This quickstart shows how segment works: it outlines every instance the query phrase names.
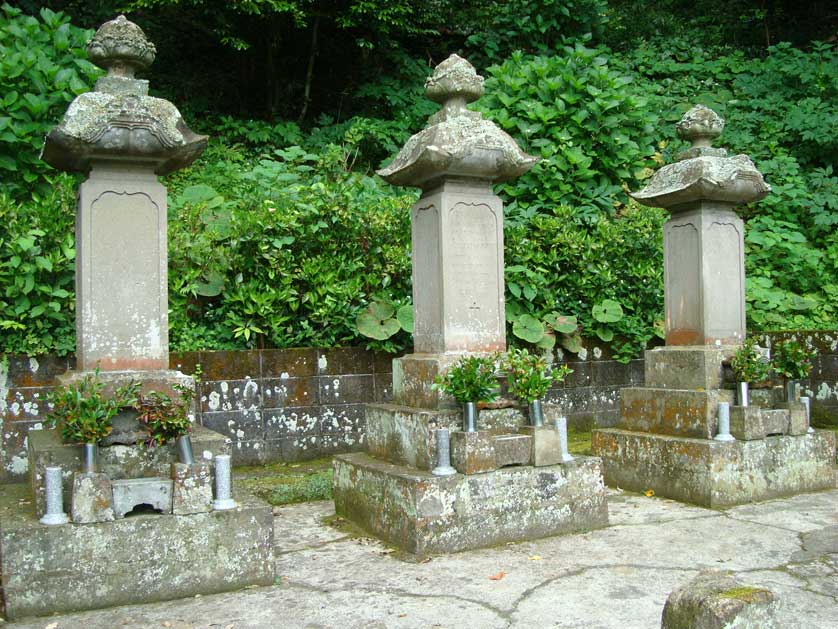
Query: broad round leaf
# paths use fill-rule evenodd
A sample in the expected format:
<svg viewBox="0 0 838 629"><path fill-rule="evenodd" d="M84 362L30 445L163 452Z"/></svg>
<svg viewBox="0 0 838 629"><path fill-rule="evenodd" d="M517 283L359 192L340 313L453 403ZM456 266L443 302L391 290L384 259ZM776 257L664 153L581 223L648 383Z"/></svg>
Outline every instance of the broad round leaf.
<svg viewBox="0 0 838 629"><path fill-rule="evenodd" d="M593 318L600 323L611 323L620 321L623 317L623 311L621 305L615 301L610 299L606 299L600 303L595 305L592 309Z"/></svg>
<svg viewBox="0 0 838 629"><path fill-rule="evenodd" d="M556 337L554 333L547 331L544 335L541 340L536 343L536 346L542 349L547 350L551 350L555 346L556 342Z"/></svg>
<svg viewBox="0 0 838 629"><path fill-rule="evenodd" d="M381 321L391 318L394 315L395 311L394 307L390 304L383 302L373 302L368 307L367 311L374 317Z"/></svg>
<svg viewBox="0 0 838 629"><path fill-rule="evenodd" d="M561 333L570 334L576 331L578 324L576 316L557 315L550 323L550 327L555 331Z"/></svg>
<svg viewBox="0 0 838 629"><path fill-rule="evenodd" d="M205 275L204 281L200 282L196 285L195 292L199 295L207 297L212 297L217 296L222 293L224 286L224 277L218 272L211 271Z"/></svg>
<svg viewBox="0 0 838 629"><path fill-rule="evenodd" d="M414 313L412 305L407 304L400 307L396 313L396 317L400 325L402 330L412 334L414 330Z"/></svg>
<svg viewBox="0 0 838 629"><path fill-rule="evenodd" d="M614 335L613 331L607 328L599 327L595 330L596 335L604 342L609 342L613 339Z"/></svg>
<svg viewBox="0 0 838 629"><path fill-rule="evenodd" d="M561 335L560 343L563 348L573 353L579 353L583 348L581 335L577 334L567 335Z"/></svg>
<svg viewBox="0 0 838 629"><path fill-rule="evenodd" d="M531 343L538 343L544 335L545 331L543 324L536 318L528 314L524 314L519 317L513 325L513 334L519 338Z"/></svg>
<svg viewBox="0 0 838 629"><path fill-rule="evenodd" d="M385 340L394 335L401 327L397 319L389 318L382 321L368 311L364 311L358 315L356 322L359 332L365 336L378 340Z"/></svg>

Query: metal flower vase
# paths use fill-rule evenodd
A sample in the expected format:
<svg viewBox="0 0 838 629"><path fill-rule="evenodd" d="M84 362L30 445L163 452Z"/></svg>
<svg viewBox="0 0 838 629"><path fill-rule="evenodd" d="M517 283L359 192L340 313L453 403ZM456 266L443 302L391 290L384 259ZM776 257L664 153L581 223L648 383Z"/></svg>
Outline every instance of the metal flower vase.
<svg viewBox="0 0 838 629"><path fill-rule="evenodd" d="M176 438L176 443L179 461L184 464L189 465L194 464L194 457L192 444L190 435L182 435Z"/></svg>
<svg viewBox="0 0 838 629"><path fill-rule="evenodd" d="M463 430L466 432L476 432L477 408L477 404L474 402L465 402L463 406Z"/></svg>
<svg viewBox="0 0 838 629"><path fill-rule="evenodd" d="M529 414L530 424L535 427L542 427L544 423L544 418L541 400L537 399L529 402Z"/></svg>
<svg viewBox="0 0 838 629"><path fill-rule="evenodd" d="M85 443L83 446L83 456L82 469L83 473L88 474L97 473L99 470L99 448L97 443Z"/></svg>
<svg viewBox="0 0 838 629"><path fill-rule="evenodd" d="M799 401L799 385L798 381L789 379L785 383L785 398L786 402L795 402Z"/></svg>
<svg viewBox="0 0 838 629"><path fill-rule="evenodd" d="M749 404L749 384L746 382L738 382L737 385L736 396L737 394L737 405L747 407Z"/></svg>

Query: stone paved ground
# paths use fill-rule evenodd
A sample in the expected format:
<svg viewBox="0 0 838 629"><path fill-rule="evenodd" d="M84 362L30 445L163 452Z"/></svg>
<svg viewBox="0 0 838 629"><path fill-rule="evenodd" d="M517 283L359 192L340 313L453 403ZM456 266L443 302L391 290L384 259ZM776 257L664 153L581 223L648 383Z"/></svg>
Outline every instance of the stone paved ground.
<svg viewBox="0 0 838 629"><path fill-rule="evenodd" d="M838 626L838 489L718 512L659 499L613 492L610 498L611 528L593 532L435 558L425 563L404 562L377 541L352 538L320 522L333 512L331 502L320 502L277 508L276 527L278 584L272 587L157 604L143 605L5 624L16 629L93 629L173 627L177 629L215 627L225 629L351 627L383 629L407 627L483 628L528 627L651 629L658 627L667 593L707 566L735 570L746 583L771 588L783 601L783 628L834 629Z"/></svg>

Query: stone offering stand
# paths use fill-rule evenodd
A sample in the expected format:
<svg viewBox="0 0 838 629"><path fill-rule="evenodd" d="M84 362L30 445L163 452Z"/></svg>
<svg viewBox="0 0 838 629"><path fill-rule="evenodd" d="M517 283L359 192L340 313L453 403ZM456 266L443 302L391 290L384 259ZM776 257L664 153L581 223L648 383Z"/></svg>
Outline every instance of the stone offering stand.
<svg viewBox="0 0 838 629"><path fill-rule="evenodd" d="M141 442L143 434L135 415L125 411L114 419L114 430L100 449L99 470L82 472L82 446L62 444L57 430L31 431L28 442L31 496L11 484L0 488L0 569L6 618L156 601L274 583L272 510L268 505L249 496L230 497L230 444L223 436L196 425L192 436L197 462L181 463L173 443L150 449ZM60 124L47 137L42 158L60 170L79 171L89 175L79 191L76 227L76 287L77 369L58 378L66 386L92 375L103 382L105 394L129 382L139 383L142 394L153 390L177 397L176 385L195 387L192 378L168 369L166 191L156 177L191 164L206 147L206 137L192 134L171 102L148 96L148 83L133 76L152 62L156 51L139 27L120 16L102 26L87 46L90 59L109 73L98 80L94 91L75 98Z"/></svg>
<svg viewBox="0 0 838 629"><path fill-rule="evenodd" d="M368 452L335 457L334 497L337 513L396 546L418 556L451 552L607 526L608 518L601 464L596 457L578 457L564 462L554 421L559 409L545 406L546 428L525 427L526 417L516 409L482 410L476 432L464 432L462 412L431 386L435 378L466 353L483 354L505 349L503 254L503 207L490 185L524 174L538 160L523 153L511 137L465 105L483 94L483 80L468 62L454 54L438 66L425 85L426 96L442 105L424 130L412 137L390 165L378 174L393 184L421 187L422 196L412 209L413 295L415 314L414 353L393 361L393 404L368 405L366 414ZM437 463L438 429L450 430L451 463L457 474L440 476L431 473Z"/></svg>
<svg viewBox="0 0 838 629"><path fill-rule="evenodd" d="M725 122L713 111L697 105L676 125L679 135L694 144L676 162L657 171L646 188L633 196L643 204L668 209L673 214L664 226L666 346L646 352L645 387L632 387L621 390L621 427L594 431L593 452L602 457L607 484L634 491L653 490L657 495L711 507L723 507L796 493L834 487L835 435L830 431L809 431L807 409L797 399L775 405L770 394L761 406L735 406L734 382L725 379L725 366L745 337L745 288L743 224L733 208L762 198L771 190L746 154L729 157L724 149L712 148L711 140L721 134ZM718 404L729 404L731 439L719 438Z"/></svg>

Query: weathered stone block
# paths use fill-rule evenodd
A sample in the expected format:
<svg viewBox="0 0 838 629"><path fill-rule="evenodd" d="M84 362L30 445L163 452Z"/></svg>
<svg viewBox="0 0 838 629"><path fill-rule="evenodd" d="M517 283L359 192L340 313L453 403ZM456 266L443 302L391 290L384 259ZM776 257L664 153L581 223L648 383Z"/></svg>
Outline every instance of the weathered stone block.
<svg viewBox="0 0 838 629"><path fill-rule="evenodd" d="M520 429L523 434L531 435L532 441L532 465L538 467L562 464L562 455L559 438L559 432L552 426L535 427L531 426L525 426Z"/></svg>
<svg viewBox="0 0 838 629"><path fill-rule="evenodd" d="M808 433L809 424L805 405L800 402L787 402L779 404L788 414L788 434L793 435L802 435Z"/></svg>
<svg viewBox="0 0 838 629"><path fill-rule="evenodd" d="M172 514L172 481L165 478L139 478L137 479L123 479L112 481L114 514L116 518L122 518L136 507L140 505L147 505L163 514Z"/></svg>
<svg viewBox="0 0 838 629"><path fill-rule="evenodd" d="M690 390L638 387L628 387L621 390L621 418L620 427L629 430L640 431L678 436L709 439L715 436L717 428L717 420L716 415L719 402L733 403L733 392L726 390Z"/></svg>
<svg viewBox="0 0 838 629"><path fill-rule="evenodd" d="M511 434L509 435L498 435L493 437L495 456L495 460L498 467L505 467L515 465L529 465L531 461L532 449L532 436L521 434Z"/></svg>
<svg viewBox="0 0 838 629"><path fill-rule="evenodd" d="M762 421L766 436L773 435L781 435L788 434L789 422L789 414L787 410L781 409L766 409L761 409Z"/></svg>
<svg viewBox="0 0 838 629"><path fill-rule="evenodd" d="M197 514L179 517L145 514L119 520L81 525L45 526L38 524L32 507L21 506L29 493L25 485L0 485L0 569L6 618L11 619L22 617L161 601L236 590L250 586L268 586L274 584L273 519L270 505L241 492L237 493L238 509Z"/></svg>
<svg viewBox="0 0 838 629"><path fill-rule="evenodd" d="M471 432L457 431L451 433L451 464L459 472L463 474L475 474L492 471L498 469L495 450L495 441L492 434L486 431L479 431Z"/></svg>
<svg viewBox="0 0 838 629"><path fill-rule="evenodd" d="M717 442L713 440L693 439L613 429L602 429L593 431L592 449L595 455L602 458L606 484L639 493L652 488L656 495L712 508L729 506L834 487L836 436L832 431L820 431L800 436L779 436L750 441Z"/></svg>
<svg viewBox="0 0 838 629"><path fill-rule="evenodd" d="M204 462L197 462L191 465L180 463L174 463L171 467L171 475L173 483L172 502L172 514L177 515L185 515L211 511L213 498L211 464Z"/></svg>
<svg viewBox="0 0 838 629"><path fill-rule="evenodd" d="M510 467L482 474L439 477L411 468L389 464L359 453L338 456L334 460L334 498L337 513L386 541L411 553L422 555L453 552L598 528L607 526L608 516L600 461L592 457L579 457L570 465L545 467Z"/></svg>
<svg viewBox="0 0 838 629"><path fill-rule="evenodd" d="M74 523L87 523L111 521L115 519L113 490L110 479L106 475L99 473L74 473L73 481L71 517Z"/></svg>
<svg viewBox="0 0 838 629"><path fill-rule="evenodd" d="M128 478L155 477L169 477L171 464L179 459L173 443L150 449L144 446L131 446L117 445L99 448L100 471L112 480ZM67 471L80 470L82 466L82 446L62 443L58 430L38 430L29 432L27 441L30 482L35 497L36 511L40 518L45 511L44 472L46 466L56 465ZM210 460L217 454L231 454L230 442L224 436L198 425L193 425L192 441L196 459ZM72 478L67 474L64 487L65 510L70 510L70 497L72 493Z"/></svg>
<svg viewBox="0 0 838 629"><path fill-rule="evenodd" d="M393 360L392 366L393 400L397 404L420 409L455 409L460 408L455 400L432 387L436 377L445 371L460 358L462 354L410 354Z"/></svg>
<svg viewBox="0 0 838 629"><path fill-rule="evenodd" d="M779 605L777 597L767 589L747 586L730 574L716 570L705 570L689 582L675 590L668 597L662 615L661 629L781 629L775 615Z"/></svg>
<svg viewBox="0 0 838 629"><path fill-rule="evenodd" d="M645 351L645 386L654 388L711 390L721 388L723 384L723 361L730 358L735 352L737 348L733 346L716 347L692 346L667 346Z"/></svg>
<svg viewBox="0 0 838 629"><path fill-rule="evenodd" d="M761 408L754 406L742 407L744 406L731 406L730 411L730 432L737 439L746 441L763 439L768 435L764 421L764 414Z"/></svg>

